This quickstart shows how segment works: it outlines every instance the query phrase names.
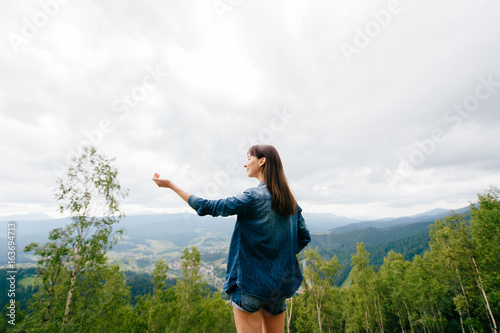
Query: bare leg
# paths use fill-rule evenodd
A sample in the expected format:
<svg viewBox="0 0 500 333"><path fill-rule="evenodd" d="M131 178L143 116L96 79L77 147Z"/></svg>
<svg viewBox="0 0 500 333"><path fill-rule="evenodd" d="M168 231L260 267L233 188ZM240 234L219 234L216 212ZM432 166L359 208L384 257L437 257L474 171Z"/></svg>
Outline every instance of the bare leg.
<svg viewBox="0 0 500 333"><path fill-rule="evenodd" d="M263 319L261 311L253 313L248 313L237 309L233 307L233 311L236 327L238 333L262 333L262 325Z"/></svg>
<svg viewBox="0 0 500 333"><path fill-rule="evenodd" d="M262 313L262 324L263 328L262 332L265 333L283 333L284 331L285 312L282 313L274 316L261 309L259 312Z"/></svg>

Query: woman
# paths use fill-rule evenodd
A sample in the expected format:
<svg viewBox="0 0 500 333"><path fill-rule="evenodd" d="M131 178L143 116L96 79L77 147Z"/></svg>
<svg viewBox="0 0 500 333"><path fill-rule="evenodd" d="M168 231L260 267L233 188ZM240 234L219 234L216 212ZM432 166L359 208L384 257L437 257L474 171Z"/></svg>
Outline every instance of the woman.
<svg viewBox="0 0 500 333"><path fill-rule="evenodd" d="M202 199L183 190L168 180L160 179L156 172L153 179L159 187L170 188L191 206L200 215L224 216L237 215L235 227L231 240L228 258L226 277L223 290L230 295L236 325L238 332L284 332L284 324L286 304L286 298L292 297L299 287L303 278L296 256L310 241L310 236L301 213L301 209L297 204L287 182L279 154L272 145L255 145L248 150L246 168L248 176L257 178L260 182L258 187L251 188L236 196L217 200Z"/></svg>

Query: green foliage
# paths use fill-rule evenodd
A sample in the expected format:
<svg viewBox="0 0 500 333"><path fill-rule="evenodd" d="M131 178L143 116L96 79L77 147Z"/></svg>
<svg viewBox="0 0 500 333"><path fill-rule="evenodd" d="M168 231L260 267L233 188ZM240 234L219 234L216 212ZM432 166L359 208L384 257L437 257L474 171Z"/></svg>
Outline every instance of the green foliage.
<svg viewBox="0 0 500 333"><path fill-rule="evenodd" d="M291 315L287 317L287 332L320 332L320 330L334 332L498 332L498 319L500 315L500 236L500 206L498 189L492 188L485 193L478 196L478 203L472 204L470 216L453 213L441 220L436 220L430 227L428 251L414 257L411 262L401 253L389 251L381 265L371 265L369 252L361 241L356 244L356 252L351 258L351 269L352 284L344 288L330 286L324 299L322 318L315 318L317 311L313 295L308 289L308 279L304 280L304 291L288 301ZM304 267L304 275L314 276L320 280L328 280L327 276L313 275L307 270L314 265ZM320 257L316 250L306 252L310 262Z"/></svg>
<svg viewBox="0 0 500 333"><path fill-rule="evenodd" d="M165 287L165 279L167 278L168 266L162 259L157 262L152 277L154 288L153 293L139 298L134 309L132 332L234 332L235 328L230 305L223 301L220 293L216 292L210 296L210 290L206 284L201 281L199 270L201 264L199 251L194 247L190 250L186 247L181 257L181 264L183 277L177 280L177 284L167 289Z"/></svg>
<svg viewBox="0 0 500 333"><path fill-rule="evenodd" d="M305 263L303 271L304 279L303 283L304 289L303 295L299 297L295 297L290 300L287 315L287 321L290 330L290 325L291 319L296 319L293 327L296 332L321 332L330 330L339 325L341 317L335 305L335 294L337 290L333 288L333 279L341 272L341 267L335 256L329 260L323 260L316 250L309 247L303 253L303 262Z"/></svg>
<svg viewBox="0 0 500 333"><path fill-rule="evenodd" d="M430 220L423 222L400 226L395 226L385 229L380 229L372 227L347 232L340 234L326 234L312 235L312 241L310 245L318 248L318 252L322 257L329 258L336 256L343 269L340 273L339 277L334 280L335 285L340 286L350 273L351 268L350 263L351 259L351 255L357 251L356 244L362 242L365 248L370 254L370 263L378 269L383 264L384 258L390 250L392 250L403 255L406 260L411 260L416 255L422 255L425 251L429 250L429 226L434 222Z"/></svg>
<svg viewBox="0 0 500 333"><path fill-rule="evenodd" d="M35 281L37 280L33 277L37 275L37 268L18 268L16 276L16 283L15 300L18 302L17 309L25 311L27 308L27 304L33 295L33 294L37 292L40 287L35 284L26 282L31 281ZM7 273L10 269L6 268L4 269L0 269L0 290L5 291L0 294L0 307L3 307L9 303L11 298L8 295L10 281L6 279L11 275Z"/></svg>
<svg viewBox="0 0 500 333"><path fill-rule="evenodd" d="M176 320L172 326L176 328L175 332L220 332L228 329L228 327L233 327L231 307L222 300L220 293L215 293L209 298L209 290L206 284L202 283L199 271L201 265L200 254L196 247L192 247L191 252L187 247L183 252L181 259L181 265L183 277L174 288L176 295Z"/></svg>

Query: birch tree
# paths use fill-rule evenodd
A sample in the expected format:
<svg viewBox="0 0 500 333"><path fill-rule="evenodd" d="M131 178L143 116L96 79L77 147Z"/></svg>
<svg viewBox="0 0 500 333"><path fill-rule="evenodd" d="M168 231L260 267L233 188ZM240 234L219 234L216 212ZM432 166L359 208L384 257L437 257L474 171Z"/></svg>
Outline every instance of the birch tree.
<svg viewBox="0 0 500 333"><path fill-rule="evenodd" d="M71 221L66 227L58 228L51 231L49 237L49 242L43 245L33 243L27 246L25 251L34 253L38 258L38 269L43 281L44 293L49 297L40 297L42 308L46 301L45 312L40 318L43 323L50 323L50 330L71 331L67 324L77 318L78 313L75 309L75 299L81 296L75 291L90 292L85 286L87 273L94 272L107 265L106 253L117 241L123 230L114 230L114 226L123 216L119 207L120 201L126 197L128 191L122 188L117 177L118 171L112 164L113 160L97 152L95 147L87 146L81 155L74 158L65 177L58 179L58 187L56 191L56 198L59 203L59 209L62 214L70 217Z"/></svg>
<svg viewBox="0 0 500 333"><path fill-rule="evenodd" d="M304 269L304 283L306 291L314 303L319 332L323 332L323 313L324 305L333 286L333 279L340 274L341 268L342 268L335 256L328 260L323 260L316 249L309 248L304 251L304 255L306 266Z"/></svg>

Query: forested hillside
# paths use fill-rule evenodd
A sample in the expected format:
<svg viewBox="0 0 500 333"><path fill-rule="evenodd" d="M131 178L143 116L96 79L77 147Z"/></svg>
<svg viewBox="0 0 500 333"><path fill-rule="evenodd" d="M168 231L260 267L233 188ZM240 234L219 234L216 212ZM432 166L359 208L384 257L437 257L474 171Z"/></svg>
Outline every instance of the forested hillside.
<svg viewBox="0 0 500 333"><path fill-rule="evenodd" d="M478 204L471 206L470 215L452 214L430 225L429 248L422 256L417 255L409 262L402 255L391 250L378 270L371 264L370 255L363 243L357 243L356 252L350 260L352 283L348 288L332 287L333 277L338 276L340 269L337 258L322 258L311 249L306 250L305 255L307 263L305 270L304 292L292 299L294 311L290 317L290 331L297 332L476 332L498 332L498 322L500 314L500 239L500 214L499 189L493 188L478 196Z"/></svg>
<svg viewBox="0 0 500 333"><path fill-rule="evenodd" d="M415 255L423 255L424 252L429 249L429 227L433 222L423 218L424 222L414 223L406 225L398 225L386 228L377 228L372 226L345 232L340 232L335 229L328 233L313 234L310 246L317 249L318 253L325 258L329 258L336 256L343 268L338 278L334 280L335 285L340 285L346 279L349 274L351 269L349 264L351 259L352 254L356 252L356 244L361 241L370 254L371 264L378 269L383 263L384 258L390 250L402 254L405 260L412 260ZM338 229L347 230L346 226ZM465 218L469 218L468 214Z"/></svg>

